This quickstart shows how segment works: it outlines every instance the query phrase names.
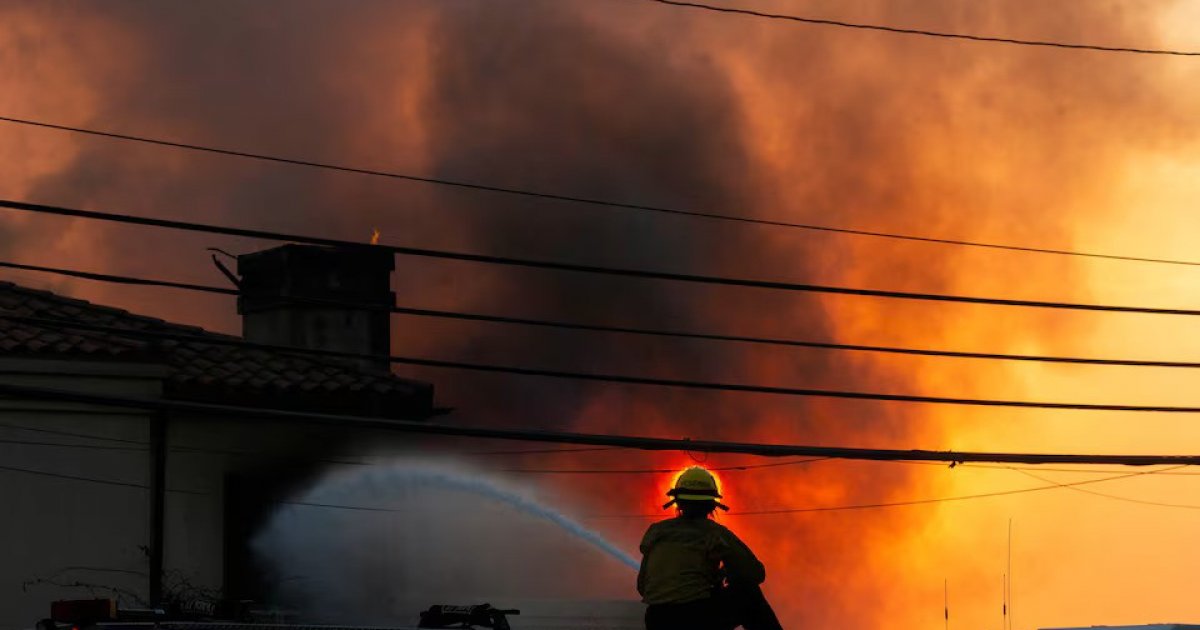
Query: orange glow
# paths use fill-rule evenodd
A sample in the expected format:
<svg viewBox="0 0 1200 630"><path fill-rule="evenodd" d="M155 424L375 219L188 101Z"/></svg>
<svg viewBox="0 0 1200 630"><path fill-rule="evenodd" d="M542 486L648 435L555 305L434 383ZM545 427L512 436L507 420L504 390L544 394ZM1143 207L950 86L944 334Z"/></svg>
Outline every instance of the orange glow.
<svg viewBox="0 0 1200 630"><path fill-rule="evenodd" d="M718 494L724 494L724 486L722 481L718 472L695 464L682 468L672 476L670 482L664 491L672 489L676 486L680 477L689 469L694 467L706 470L714 479L716 483Z"/></svg>
<svg viewBox="0 0 1200 630"><path fill-rule="evenodd" d="M0 112L252 148L311 146L316 157L528 188L815 224L982 241L1195 260L1200 198L1200 63L1189 60L945 41L722 17L641 3L535 3L539 9L379 9L396 15L337 18L355 45L328 46L303 74L329 96L328 120L294 119L250 129L224 128L245 107L239 90L213 90L239 98L192 112L171 98L184 83L125 84L176 57L155 48L165 38L96 12L63 17L32 3L0 7L0 50L7 52ZM1014 518L1013 582L1017 629L1200 620L1194 594L1196 511L1135 504L1068 489L902 507L737 516L742 511L865 505L1037 487L1046 483L1005 469L829 461L723 472L737 498L723 519L768 565L767 591L789 627L940 628L945 580L955 628L998 626L1008 518ZM291 230L359 238L368 224L449 249L511 253L563 260L593 256L607 264L849 286L1015 298L1196 308L1200 271L1186 267L1019 253L639 215L535 204L510 213L508 198L449 194L440 189L349 177L311 177L315 199L354 199L345 213L286 213L308 171L269 171L286 183L261 193L280 206L261 211L260 172L238 163L0 126L0 185L36 201L184 216L223 211L213 222L245 224L297 221ZM589 279L569 278L585 288L558 296L539 276L421 261L404 278L405 300L494 313L520 303L532 316L813 340L969 351L1195 361L1200 339L1194 319L1051 311L657 285L632 299L591 299ZM802 387L1024 400L1198 404L1194 371L986 361L605 337L602 348L537 355L566 337L497 326L408 320L394 328L394 347L414 356L454 357L478 348L509 364L561 361L574 369ZM563 404L566 428L597 432L783 443L1001 451L1181 453L1200 449L1200 422L1191 416L1015 410L820 400L597 385ZM758 9L959 32L1143 46L1198 48L1200 9L1196 3L837 0L759 0ZM72 267L184 277L209 271L173 239L147 239L144 232L5 214L12 257L69 259ZM587 514L619 516L587 523L633 550L679 472L632 477L565 475L535 481ZM146 291L32 277L17 280L181 321L236 331L239 322L226 303L202 307ZM478 383L455 373L403 372L436 382L440 401L496 423L523 424L568 387L534 380L487 381L493 390L544 387L502 416L474 400ZM623 451L562 457L553 464L679 471L698 462L721 468L774 460ZM1195 477L1155 475L1079 488L1140 500L1200 505ZM665 87L654 102L634 79L644 70ZM605 230L623 240L620 249L586 250ZM1031 471L1056 482L1092 478L1085 474ZM519 68L512 78L488 83L498 68ZM678 118L689 122L671 134L653 135ZM711 180L722 185L696 193L691 186ZM95 169L124 163L116 178Z"/></svg>

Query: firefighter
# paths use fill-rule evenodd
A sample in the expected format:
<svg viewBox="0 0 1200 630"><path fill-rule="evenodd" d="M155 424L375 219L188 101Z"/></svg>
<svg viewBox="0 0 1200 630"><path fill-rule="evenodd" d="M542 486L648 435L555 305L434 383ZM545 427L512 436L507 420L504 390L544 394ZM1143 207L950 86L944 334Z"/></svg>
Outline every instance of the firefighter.
<svg viewBox="0 0 1200 630"><path fill-rule="evenodd" d="M643 557L637 580L638 590L647 606L645 621L647 630L731 630L739 626L749 630L781 630L781 626L759 587L765 581L765 568L746 545L728 529L711 518L716 509L729 510L718 500L722 498L714 475L700 467L692 467L682 472L667 494L671 499L663 508L676 507L676 517L655 523L646 532L640 546Z"/></svg>

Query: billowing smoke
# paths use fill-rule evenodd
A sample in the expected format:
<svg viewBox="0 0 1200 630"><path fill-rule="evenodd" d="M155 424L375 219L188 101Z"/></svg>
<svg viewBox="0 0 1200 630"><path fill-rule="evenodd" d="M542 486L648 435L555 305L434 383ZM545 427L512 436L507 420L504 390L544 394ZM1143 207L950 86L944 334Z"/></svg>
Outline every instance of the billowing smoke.
<svg viewBox="0 0 1200 630"><path fill-rule="evenodd" d="M210 144L510 186L785 220L1019 243L1064 244L1107 236L1082 224L1132 211L1112 199L1131 163L1150 153L1187 155L1195 120L1195 69L1170 60L955 42L796 26L675 9L642 2L414 0L390 3L292 2L287 9L245 2L59 4L0 3L0 50L5 56L0 107L6 113ZM711 222L438 188L2 127L3 194L38 201L366 239L378 227L386 242L636 267L942 292L1089 300L1093 269L1070 261ZM1095 320L1055 315L692 287L401 258L396 287L402 304L592 322L928 347L1028 350L1067 338L1074 349L1093 350ZM429 371L410 374L433 381L458 421L689 437L913 447L1027 447L1043 425L994 413L598 385ZM980 365L548 331L399 318L394 349L402 354L748 383L1026 398L1095 394L1062 374ZM934 509L740 517L727 521L768 559L768 593L795 625L917 625L940 608L945 573L959 576L971 603L989 602L995 579L965 553L941 552L944 566L922 558L930 538L975 551L979 522L952 526ZM1174 5L1112 0L1083 3L831 1L804 3L813 16L1047 39L1153 46ZM4 215L4 255L126 273L218 282L202 250L209 244L245 252L262 244ZM818 463L727 474L731 504L745 510L875 502L944 493L954 482L914 467ZM662 476L534 476L527 482L575 503L584 514L628 517L652 512L666 479ZM60 282L55 288L157 315L236 330L232 305L213 297L166 301L161 295ZM612 452L515 462L526 467L679 467L690 458ZM618 518L587 522L625 548L634 546L646 519ZM1065 432L1035 448L1076 448L1078 435ZM362 524L364 546L384 544L386 532ZM798 10L793 3L763 1L760 7Z"/></svg>

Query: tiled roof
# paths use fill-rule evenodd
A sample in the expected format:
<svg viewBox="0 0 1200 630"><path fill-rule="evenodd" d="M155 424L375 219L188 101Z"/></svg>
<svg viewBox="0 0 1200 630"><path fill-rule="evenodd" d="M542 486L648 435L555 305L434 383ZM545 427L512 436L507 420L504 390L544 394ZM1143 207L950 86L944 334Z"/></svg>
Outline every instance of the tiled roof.
<svg viewBox="0 0 1200 630"><path fill-rule="evenodd" d="M214 342L124 336L110 331L99 332L0 319L0 355L7 356L137 361L159 363L167 366L166 396L177 399L400 417L428 416L432 409L432 387L426 383L400 378L385 372L366 369L349 362L274 351L223 345L215 342L241 338L210 332L198 327L179 324L0 281L0 312L29 317L73 321L88 325L204 337Z"/></svg>

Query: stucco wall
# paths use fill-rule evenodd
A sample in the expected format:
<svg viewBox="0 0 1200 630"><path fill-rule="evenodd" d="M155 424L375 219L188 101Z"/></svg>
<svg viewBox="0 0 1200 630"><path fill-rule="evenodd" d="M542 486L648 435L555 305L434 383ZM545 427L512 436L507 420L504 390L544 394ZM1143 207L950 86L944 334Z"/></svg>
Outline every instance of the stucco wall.
<svg viewBox="0 0 1200 630"><path fill-rule="evenodd" d="M107 596L111 588L145 599L148 590L146 546L149 539L149 425L146 412L98 408L85 405L0 399L0 541L0 628L28 627L48 613L49 602L60 597ZM162 371L151 366L0 359L0 382L41 387L92 391L133 396L156 396L160 390ZM91 583L97 587L67 586Z"/></svg>
<svg viewBox="0 0 1200 630"><path fill-rule="evenodd" d="M58 599L120 596L124 606L148 599L151 462L149 448L152 413L70 403L0 399L0 554L0 630L29 627L48 614L50 601ZM241 421L235 418L173 415L168 420L165 512L164 591L192 588L215 594L226 586L226 512L231 484L276 483L275 487L257 497L269 512L273 500L286 500L287 490L328 466L319 462L346 444L347 431L334 427ZM111 363L0 359L0 383L146 398L161 397L164 372L160 366ZM381 445L396 436L356 432L368 444Z"/></svg>

